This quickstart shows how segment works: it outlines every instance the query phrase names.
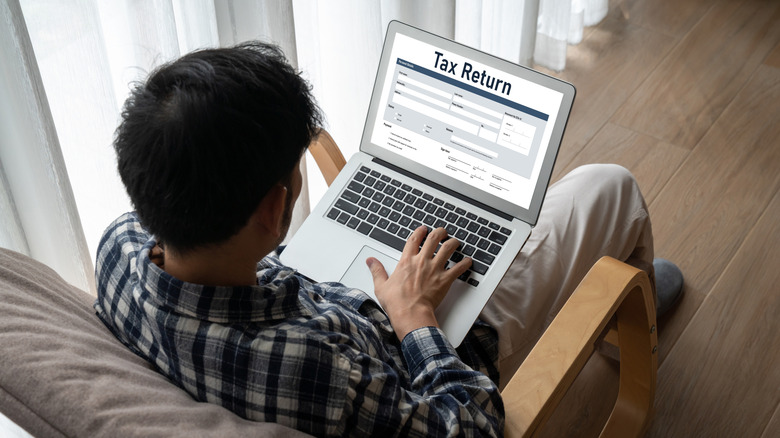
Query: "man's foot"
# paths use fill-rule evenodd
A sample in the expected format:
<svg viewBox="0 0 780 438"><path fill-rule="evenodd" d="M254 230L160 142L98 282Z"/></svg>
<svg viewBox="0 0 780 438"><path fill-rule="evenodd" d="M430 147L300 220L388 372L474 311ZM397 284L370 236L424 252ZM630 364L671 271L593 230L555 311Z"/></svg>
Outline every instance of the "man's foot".
<svg viewBox="0 0 780 438"><path fill-rule="evenodd" d="M657 296L656 301L656 317L659 318L666 313L678 302L682 295L683 285L683 275L679 268L673 263L665 259L655 258L653 262Z"/></svg>

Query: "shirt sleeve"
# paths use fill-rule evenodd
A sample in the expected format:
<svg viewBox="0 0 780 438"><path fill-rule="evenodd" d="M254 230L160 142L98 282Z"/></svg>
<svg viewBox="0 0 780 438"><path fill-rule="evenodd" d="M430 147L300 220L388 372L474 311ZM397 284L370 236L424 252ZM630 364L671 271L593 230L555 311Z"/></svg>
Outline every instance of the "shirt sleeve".
<svg viewBox="0 0 780 438"><path fill-rule="evenodd" d="M410 387L404 384L401 377L380 361L363 354L351 360L352 367L349 379L346 434L361 435L440 437L451 436L501 436L504 422L504 409L498 388L487 376L470 368L459 359L454 349L439 329L434 327L424 327L409 333L400 344L410 373Z"/></svg>

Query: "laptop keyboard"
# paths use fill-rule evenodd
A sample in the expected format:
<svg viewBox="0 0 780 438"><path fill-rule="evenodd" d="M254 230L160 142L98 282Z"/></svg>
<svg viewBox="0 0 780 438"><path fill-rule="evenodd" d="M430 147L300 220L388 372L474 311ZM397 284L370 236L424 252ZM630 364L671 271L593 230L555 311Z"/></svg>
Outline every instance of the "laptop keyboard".
<svg viewBox="0 0 780 438"><path fill-rule="evenodd" d="M473 259L473 266L458 278L476 287L480 283L476 274L485 275L512 231L461 207L452 204L366 166L361 166L338 199L327 213L327 217L335 221L396 249L402 251L411 232L423 224L430 229L444 227L450 236L459 240L461 244L450 259L454 264L467 256Z"/></svg>

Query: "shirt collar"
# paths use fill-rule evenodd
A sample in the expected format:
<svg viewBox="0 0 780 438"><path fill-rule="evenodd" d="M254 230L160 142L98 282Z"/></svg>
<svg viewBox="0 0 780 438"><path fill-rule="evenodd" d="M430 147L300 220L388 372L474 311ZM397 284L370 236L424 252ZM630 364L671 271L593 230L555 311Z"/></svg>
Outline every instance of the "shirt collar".
<svg viewBox="0 0 780 438"><path fill-rule="evenodd" d="M294 271L281 265L274 265L264 261L258 264L258 278L263 285L234 287L200 285L181 281L172 276L153 263L149 257L150 250L156 245L155 239L150 239L142 248L136 261L141 288L160 306L168 308L178 313L216 323L255 322L278 320L313 315L313 304L299 294L301 279L296 276Z"/></svg>

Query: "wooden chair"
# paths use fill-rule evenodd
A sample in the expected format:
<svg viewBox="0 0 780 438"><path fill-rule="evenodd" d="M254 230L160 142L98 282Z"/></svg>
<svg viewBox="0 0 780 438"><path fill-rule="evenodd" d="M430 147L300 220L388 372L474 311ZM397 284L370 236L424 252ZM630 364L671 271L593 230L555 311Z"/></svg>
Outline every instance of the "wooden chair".
<svg viewBox="0 0 780 438"><path fill-rule="evenodd" d="M657 343L655 305L648 276L645 272L605 256L592 267L502 392L506 413L506 437L536 437L593 352L597 342L605 341L618 347L620 352L620 378L618 395L612 412L601 433L601 437L630 437L643 435L652 418L657 366ZM309 148L329 186L347 162L330 135L324 129Z"/></svg>

